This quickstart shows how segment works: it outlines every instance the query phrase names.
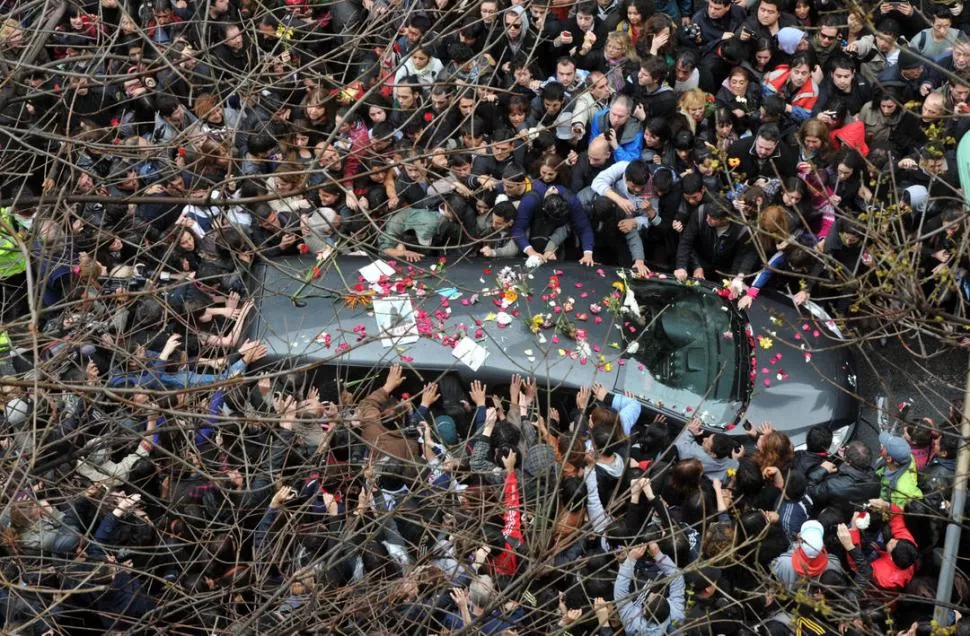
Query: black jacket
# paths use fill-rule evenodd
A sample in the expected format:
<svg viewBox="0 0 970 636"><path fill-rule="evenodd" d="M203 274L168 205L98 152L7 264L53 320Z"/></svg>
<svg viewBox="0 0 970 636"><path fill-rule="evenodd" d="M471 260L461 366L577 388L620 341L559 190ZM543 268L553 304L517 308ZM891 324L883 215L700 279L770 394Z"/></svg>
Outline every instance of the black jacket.
<svg viewBox="0 0 970 636"><path fill-rule="evenodd" d="M760 177L765 177L769 179L795 176L795 169L797 158L796 153L783 142L779 142L772 157L760 161L755 152L755 141L758 135L752 135L737 141L731 145L728 151L729 158L735 158L741 161L736 171L743 173L746 180L752 181Z"/></svg>
<svg viewBox="0 0 970 636"><path fill-rule="evenodd" d="M808 492L813 501L816 512L828 506L834 507L842 512L846 521L851 517L854 507L880 496L881 488L880 480L873 468L859 469L843 462L836 473L829 474L819 466L808 475L810 484Z"/></svg>
<svg viewBox="0 0 970 636"><path fill-rule="evenodd" d="M691 216L684 231L678 246L676 262L676 269L687 269L689 273L697 267L704 268L706 277L715 277L715 272L738 273L749 242L750 234L745 226L733 223L725 233L719 236L716 230L708 225L705 214L698 213Z"/></svg>

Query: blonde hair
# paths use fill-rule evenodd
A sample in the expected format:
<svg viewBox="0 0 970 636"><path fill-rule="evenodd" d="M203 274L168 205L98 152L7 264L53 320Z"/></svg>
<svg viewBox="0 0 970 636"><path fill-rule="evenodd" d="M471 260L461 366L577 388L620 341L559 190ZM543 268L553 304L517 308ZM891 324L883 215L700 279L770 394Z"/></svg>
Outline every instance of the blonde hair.
<svg viewBox="0 0 970 636"><path fill-rule="evenodd" d="M696 123L689 115L688 111L692 108L704 108L707 104L707 93L697 87L683 92L678 102L679 109L684 115L687 121L688 126L692 133L696 133Z"/></svg>
<svg viewBox="0 0 970 636"><path fill-rule="evenodd" d="M629 57L633 50L633 44L629 33L620 31L610 31L607 36L606 44L608 44L612 41L621 45L626 56Z"/></svg>
<svg viewBox="0 0 970 636"><path fill-rule="evenodd" d="M23 30L20 24L15 18L7 18L0 26L0 44L6 43L9 38L15 33Z"/></svg>

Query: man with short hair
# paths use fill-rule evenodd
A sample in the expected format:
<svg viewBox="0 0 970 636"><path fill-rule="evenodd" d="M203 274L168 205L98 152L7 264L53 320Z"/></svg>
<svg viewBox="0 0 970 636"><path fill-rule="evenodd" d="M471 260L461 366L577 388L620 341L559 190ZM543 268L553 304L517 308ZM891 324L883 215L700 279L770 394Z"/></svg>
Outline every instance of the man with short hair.
<svg viewBox="0 0 970 636"><path fill-rule="evenodd" d="M774 124L763 124L755 135L741 139L731 145L728 150L728 161L737 160L736 171L744 175L745 180L752 183L761 178L771 179L795 176L796 155L786 144L781 142L781 135L778 126Z"/></svg>
<svg viewBox="0 0 970 636"><path fill-rule="evenodd" d="M646 265L641 231L660 224L661 220L658 213L656 204L649 199L647 192L649 173L644 162L638 159L628 162L622 161L599 173L593 181L592 188L598 196L594 201L593 208L594 224L601 236L600 247L618 252L613 256L624 266L631 266L638 275L645 276L651 272Z"/></svg>
<svg viewBox="0 0 970 636"><path fill-rule="evenodd" d="M688 459L698 459L704 467L704 473L710 480L718 479L726 484L728 471L737 469L739 460L744 454L744 447L727 435L722 433L705 434L702 428L702 422L695 416L674 440L681 461Z"/></svg>
<svg viewBox="0 0 970 636"><path fill-rule="evenodd" d="M761 0L758 4L755 14L747 19L736 32L736 36L745 41L764 39L773 40L780 30L785 27L796 26L796 20L791 14L784 12L781 0Z"/></svg>
<svg viewBox="0 0 970 636"><path fill-rule="evenodd" d="M829 13L822 16L819 22L818 28L810 40L810 47L815 54L818 65L824 70L828 70L828 62L835 54L839 52L841 43L839 30L844 18L838 15Z"/></svg>
<svg viewBox="0 0 970 636"><path fill-rule="evenodd" d="M590 125L589 138L592 139L603 134L610 146L616 161L631 161L639 158L642 145L642 125L632 117L633 104L631 99L623 94L615 98L609 109L601 110L593 116Z"/></svg>
<svg viewBox="0 0 970 636"><path fill-rule="evenodd" d="M666 117L672 115L676 107L677 97L671 88L665 83L669 70L663 57L655 55L650 55L641 59L640 67L635 79L627 76L622 93L631 97L637 109L633 110L634 117L641 123L653 117Z"/></svg>
<svg viewBox="0 0 970 636"><path fill-rule="evenodd" d="M856 58L860 63L860 71L869 82L875 82L880 74L886 67L896 64L899 57L900 49L897 41L900 35L900 26L894 19L885 19L877 24L875 34L866 35L851 43L845 49L846 53Z"/></svg>
<svg viewBox="0 0 970 636"><path fill-rule="evenodd" d="M572 162L570 189L577 194L584 207L588 208L593 204L596 194L592 187L593 182L598 175L613 164L612 153L608 141L601 135L591 140L587 150L579 153L571 153L566 162Z"/></svg>
<svg viewBox="0 0 970 636"><path fill-rule="evenodd" d="M815 105L812 110L812 117L818 117L830 124L835 123L828 117L819 116L827 112L831 103L840 100L845 104L847 111L850 115L856 115L867 102L871 101L872 95L871 85L860 74L856 73L856 65L854 61L845 55L839 54L831 58L826 75L819 87L819 95Z"/></svg>
<svg viewBox="0 0 970 636"><path fill-rule="evenodd" d="M588 77L588 88L577 95L572 105L572 116L571 125L574 139L581 140L585 137L590 120L594 114L608 107L610 98L612 94L612 88L606 75L599 71L592 71Z"/></svg>
<svg viewBox="0 0 970 636"><path fill-rule="evenodd" d="M841 463L836 464L834 460L826 459L808 472L809 487L808 494L811 498L816 512L830 506L840 511L847 523L855 509L871 499L879 496L880 490L879 478L872 467L872 451L862 442L856 439L845 446Z"/></svg>
<svg viewBox="0 0 970 636"><path fill-rule="evenodd" d="M682 281L687 280L689 271L692 278L720 281L725 278L731 278L740 273L748 248L750 233L745 225L733 222L728 215L729 205L726 201L721 200L704 207L703 211L690 217L678 245L674 275L677 280Z"/></svg>

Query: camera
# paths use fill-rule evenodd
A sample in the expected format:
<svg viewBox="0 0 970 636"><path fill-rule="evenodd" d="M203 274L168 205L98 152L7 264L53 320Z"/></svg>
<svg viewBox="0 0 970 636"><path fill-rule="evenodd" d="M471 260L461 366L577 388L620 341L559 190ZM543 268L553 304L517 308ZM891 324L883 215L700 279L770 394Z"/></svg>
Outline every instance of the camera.
<svg viewBox="0 0 970 636"><path fill-rule="evenodd" d="M692 23L682 27L682 31L683 37L689 40L694 41L700 41L701 37L701 30L698 24Z"/></svg>

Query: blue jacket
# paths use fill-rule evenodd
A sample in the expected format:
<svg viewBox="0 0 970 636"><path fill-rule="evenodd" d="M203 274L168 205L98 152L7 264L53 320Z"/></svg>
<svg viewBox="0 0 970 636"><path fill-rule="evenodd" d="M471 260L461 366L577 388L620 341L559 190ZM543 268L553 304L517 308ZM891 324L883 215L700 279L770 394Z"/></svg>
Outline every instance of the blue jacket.
<svg viewBox="0 0 970 636"><path fill-rule="evenodd" d="M513 239L522 251L530 246L529 231L535 214L540 211L544 196L535 191L526 194L519 202L511 234ZM570 223L574 232L578 235L583 251L593 251L594 242L593 231L588 218L578 198L566 189L560 186L556 186L556 190L566 201L569 207L570 215Z"/></svg>
<svg viewBox="0 0 970 636"><path fill-rule="evenodd" d="M618 146L613 155L614 161L632 161L640 158L643 141L642 128L632 115L619 134ZM590 120L590 141L601 134L608 127L609 108L605 108L596 113Z"/></svg>

